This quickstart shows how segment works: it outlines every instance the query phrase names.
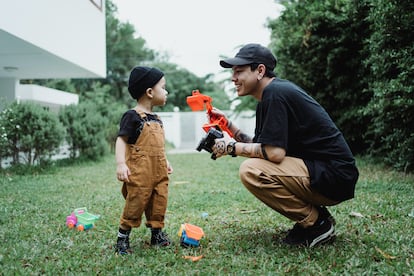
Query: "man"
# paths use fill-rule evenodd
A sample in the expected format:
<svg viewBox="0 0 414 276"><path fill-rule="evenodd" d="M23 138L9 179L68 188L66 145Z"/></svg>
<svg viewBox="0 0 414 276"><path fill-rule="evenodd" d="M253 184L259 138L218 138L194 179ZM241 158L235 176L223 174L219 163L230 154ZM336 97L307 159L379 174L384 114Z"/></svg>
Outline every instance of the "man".
<svg viewBox="0 0 414 276"><path fill-rule="evenodd" d="M301 88L289 81L277 78L273 71L277 62L270 50L258 44L248 44L241 48L234 58L220 60L221 67L232 69L232 80L235 85L238 96L251 96L258 101L256 109L256 126L253 139L243 132L229 120L228 127L235 139L225 133L224 138L216 139L213 151L217 158L225 155L249 157L241 165L239 171L241 180L247 189L261 201L284 216L296 222L283 241L290 245L302 245L310 247L329 241L334 237L335 221L325 206L331 206L354 197L354 192L359 173L352 153L343 136L325 110ZM220 116L225 115L216 108L213 113Z"/></svg>

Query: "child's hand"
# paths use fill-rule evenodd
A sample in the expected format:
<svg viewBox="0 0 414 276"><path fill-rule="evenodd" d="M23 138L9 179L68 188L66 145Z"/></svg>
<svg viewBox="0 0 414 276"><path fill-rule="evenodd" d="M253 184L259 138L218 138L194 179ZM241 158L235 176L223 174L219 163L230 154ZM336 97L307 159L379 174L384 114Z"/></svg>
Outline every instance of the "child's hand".
<svg viewBox="0 0 414 276"><path fill-rule="evenodd" d="M168 174L172 174L173 172L173 168L168 160L167 161L167 170Z"/></svg>
<svg viewBox="0 0 414 276"><path fill-rule="evenodd" d="M117 168L117 179L120 181L125 182L129 182L129 176L131 173L129 169L125 163L118 163Z"/></svg>

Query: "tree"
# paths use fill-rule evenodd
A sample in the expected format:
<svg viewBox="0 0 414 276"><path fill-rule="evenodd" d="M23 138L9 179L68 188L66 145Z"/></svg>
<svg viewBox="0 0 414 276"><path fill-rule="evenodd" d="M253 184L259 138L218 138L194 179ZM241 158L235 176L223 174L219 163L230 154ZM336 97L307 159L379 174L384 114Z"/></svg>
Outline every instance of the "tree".
<svg viewBox="0 0 414 276"><path fill-rule="evenodd" d="M371 96L367 91L367 85L364 77L367 73L367 69L363 61L367 55L364 49L364 38L368 37L369 29L366 20L368 10L367 6L358 4L359 1L340 0L306 1L284 1L286 8L279 18L269 21L268 25L271 30L271 47L278 59L277 71L280 77L290 79L302 87L322 104L345 135L354 153L362 152L368 146L363 135L370 119L369 114L364 114L360 111L368 102ZM356 129L362 129L359 133Z"/></svg>
<svg viewBox="0 0 414 276"><path fill-rule="evenodd" d="M368 134L371 139L371 151L373 155L379 157L387 163L395 168L406 171L414 171L414 80L413 76L414 66L414 39L410 34L414 25L414 3L409 0L381 0L372 5L369 20L373 31L368 44L370 55L365 62L371 68L369 86L373 93L373 97L364 110L365 113L372 114L373 118L368 130Z"/></svg>

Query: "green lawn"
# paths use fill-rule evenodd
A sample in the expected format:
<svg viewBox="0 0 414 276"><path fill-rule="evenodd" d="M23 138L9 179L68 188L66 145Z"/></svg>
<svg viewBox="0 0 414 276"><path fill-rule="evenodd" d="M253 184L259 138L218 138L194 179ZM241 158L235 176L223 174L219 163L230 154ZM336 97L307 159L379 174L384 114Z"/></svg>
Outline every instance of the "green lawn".
<svg viewBox="0 0 414 276"><path fill-rule="evenodd" d="M97 163L86 163L55 167L44 172L19 175L4 172L0 176L0 239L0 275L96 275L286 275L414 275L414 217L409 216L414 208L414 176L397 173L359 159L360 177L354 199L329 209L337 221L337 237L334 243L310 249L287 247L280 242L292 223L260 202L247 191L238 179L238 167L243 158L223 158L213 161L208 154L195 152L190 154L169 154L169 159L175 170L170 182L170 195L165 230L175 243L172 247L159 249L149 246L150 231L143 227L133 230L130 241L135 254L128 256L116 256L112 247L116 239L119 216L124 204L120 191L121 184L115 179L115 164L112 155ZM65 218L74 208L87 207L90 212L102 215L95 228L82 232L65 227ZM178 230L185 221L202 227L206 235L201 241L201 246L193 249L185 249L179 246ZM201 256L202 260L194 262L182 256Z"/></svg>

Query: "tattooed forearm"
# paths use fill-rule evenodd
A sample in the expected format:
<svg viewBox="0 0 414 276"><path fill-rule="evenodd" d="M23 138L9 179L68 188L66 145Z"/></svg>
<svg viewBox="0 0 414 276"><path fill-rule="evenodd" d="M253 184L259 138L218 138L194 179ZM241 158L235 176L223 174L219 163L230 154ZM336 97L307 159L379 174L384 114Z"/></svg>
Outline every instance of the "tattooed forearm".
<svg viewBox="0 0 414 276"><path fill-rule="evenodd" d="M248 135L244 133L234 124L230 121L228 121L228 126L229 130L233 133L233 137L237 142L250 143L252 142L252 138Z"/></svg>
<svg viewBox="0 0 414 276"><path fill-rule="evenodd" d="M255 143L249 143L247 144L243 144L241 155L246 157L255 158L263 158L261 147L261 144Z"/></svg>
<svg viewBox="0 0 414 276"><path fill-rule="evenodd" d="M239 142L241 143L237 143L236 151L237 156L242 156L250 158L258 158L270 161L276 163L282 162L286 155L286 151L283 148L266 145L259 143L245 143Z"/></svg>
<svg viewBox="0 0 414 276"><path fill-rule="evenodd" d="M239 138L241 142L250 143L252 142L252 138L248 135L244 133L240 133Z"/></svg>
<svg viewBox="0 0 414 276"><path fill-rule="evenodd" d="M248 144L244 144L242 148L241 155L244 156L250 157L250 145Z"/></svg>
<svg viewBox="0 0 414 276"><path fill-rule="evenodd" d="M250 143L252 142L252 138L248 135L240 131L242 130L238 129L234 134L234 137L236 141L246 143Z"/></svg>
<svg viewBox="0 0 414 276"><path fill-rule="evenodd" d="M254 156L254 157L258 157L262 158L261 145L259 144L252 144L254 145L253 149L254 153L253 152Z"/></svg>

